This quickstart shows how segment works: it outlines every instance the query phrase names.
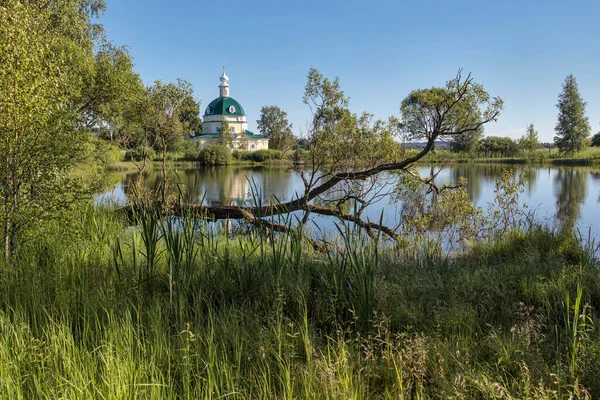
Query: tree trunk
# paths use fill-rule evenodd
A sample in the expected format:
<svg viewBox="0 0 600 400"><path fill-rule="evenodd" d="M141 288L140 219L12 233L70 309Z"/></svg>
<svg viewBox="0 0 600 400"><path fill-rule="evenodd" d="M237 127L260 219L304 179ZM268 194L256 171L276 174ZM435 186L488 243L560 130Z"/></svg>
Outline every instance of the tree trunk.
<svg viewBox="0 0 600 400"><path fill-rule="evenodd" d="M145 145L143 148L143 152L142 167L140 168L138 164L135 162L133 154L131 154L130 159L138 169L138 174L136 178L136 182L137 188L139 188L141 183L142 178L147 164L148 154L147 148Z"/></svg>

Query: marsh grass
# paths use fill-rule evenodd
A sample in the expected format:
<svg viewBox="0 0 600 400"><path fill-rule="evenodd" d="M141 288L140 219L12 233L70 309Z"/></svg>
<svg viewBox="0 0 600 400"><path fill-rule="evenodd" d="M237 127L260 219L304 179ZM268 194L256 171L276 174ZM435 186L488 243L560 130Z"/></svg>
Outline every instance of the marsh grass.
<svg viewBox="0 0 600 400"><path fill-rule="evenodd" d="M474 153L454 152L444 148L437 149L423 158L421 162L426 163L493 163L513 165L533 163L534 164L571 165L595 165L600 162L600 148L596 147L588 147L572 155L570 152L565 153L561 153L556 149L539 149L529 153L525 153L512 157L508 157L501 155L496 155L490 156L478 153ZM410 156L415 154L419 151L415 149L408 149L406 154Z"/></svg>
<svg viewBox="0 0 600 400"><path fill-rule="evenodd" d="M155 210L138 215L137 226L131 227L110 208L92 207L78 214L80 230L67 233L59 224L47 226L40 240L21 247L16 268L0 270L0 397L19 399L46 398L277 399L306 398L337 399L460 398L585 398L600 395L600 325L596 314L600 306L600 274L593 254L578 237L532 228L527 231L508 231L502 238L474 248L467 256L423 258L429 244L411 242L412 250L393 248L342 223L337 226L340 235L328 244L324 253L316 252L296 229L282 235L254 228L239 236L200 219L190 211L182 218L171 218ZM277 221L291 226L290 219Z"/></svg>

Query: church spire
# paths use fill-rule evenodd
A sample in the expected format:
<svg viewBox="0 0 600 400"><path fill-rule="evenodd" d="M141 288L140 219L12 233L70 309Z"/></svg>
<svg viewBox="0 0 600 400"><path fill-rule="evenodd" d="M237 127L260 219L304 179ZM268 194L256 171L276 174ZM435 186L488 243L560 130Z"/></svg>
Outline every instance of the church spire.
<svg viewBox="0 0 600 400"><path fill-rule="evenodd" d="M228 81L229 79L225 72L225 68L223 65L223 72L221 78L220 76L221 85L219 85L220 93L220 97L229 97L229 86Z"/></svg>

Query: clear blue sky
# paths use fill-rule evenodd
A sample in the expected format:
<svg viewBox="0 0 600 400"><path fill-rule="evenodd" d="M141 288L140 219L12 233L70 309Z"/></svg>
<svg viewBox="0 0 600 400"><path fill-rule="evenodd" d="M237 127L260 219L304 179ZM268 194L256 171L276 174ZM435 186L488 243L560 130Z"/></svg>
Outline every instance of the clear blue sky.
<svg viewBox="0 0 600 400"><path fill-rule="evenodd" d="M556 103L564 79L571 72L577 78L581 95L588 102L587 111L594 134L600 130L600 0L528 0L476 1L472 0L438 1L340 1L328 0L280 1L106 0L108 10L100 20L114 44L129 46L138 71L146 85L157 79L168 81L181 77L191 82L202 109L217 96L221 65L225 63L231 86L231 95L243 105L253 131L263 105L277 105L287 112L296 132L306 126L311 114L301 100L308 70L312 65L328 77L339 76L342 88L350 98L351 109L355 112L368 111L382 118L399 114L399 106L403 98L413 89L444 85L461 68L468 72L492 94L503 98L506 107L498 122L487 126L486 134L520 137L528 123L534 123L542 141L552 141L557 112Z"/></svg>

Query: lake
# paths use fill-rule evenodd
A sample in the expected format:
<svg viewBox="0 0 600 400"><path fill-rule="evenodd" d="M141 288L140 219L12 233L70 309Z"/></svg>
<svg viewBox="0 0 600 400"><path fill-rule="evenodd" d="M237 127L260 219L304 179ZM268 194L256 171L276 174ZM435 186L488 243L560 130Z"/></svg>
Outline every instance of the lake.
<svg viewBox="0 0 600 400"><path fill-rule="evenodd" d="M600 167L548 166L509 166L498 164L453 164L443 167L435 182L441 184L445 182L456 183L462 177L467 178L467 191L472 201L485 209L494 198L495 183L505 169L513 169L524 174L527 180L521 199L534 212L537 220L553 227L577 228L585 238L590 233L593 238L600 239ZM212 205L251 205L251 193L254 187L264 205L274 196L281 202L291 200L304 191L302 180L297 172L275 167L221 167L200 169L170 169L171 180L178 183L180 191L186 200ZM395 225L399 219L399 206L387 197L368 208L363 217L377 222L382 214L386 225ZM120 203L125 201L130 185L136 174L122 174L115 188L99 196L98 201L114 201ZM145 174L145 184L154 188L162 181L161 170L157 168ZM317 217L312 221L315 228L329 231L335 227L331 218ZM418 169L422 176L427 176L433 171L437 172L441 165L420 165Z"/></svg>

